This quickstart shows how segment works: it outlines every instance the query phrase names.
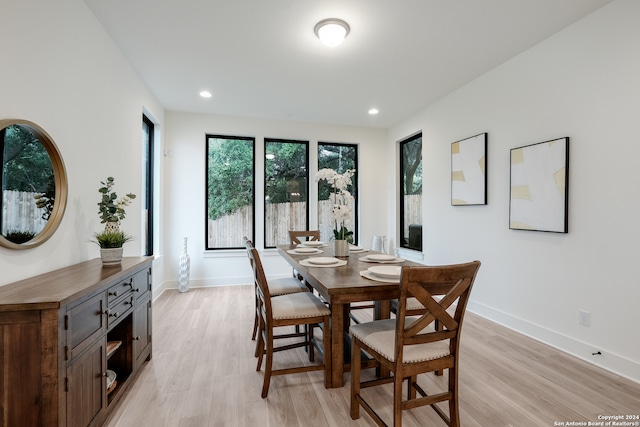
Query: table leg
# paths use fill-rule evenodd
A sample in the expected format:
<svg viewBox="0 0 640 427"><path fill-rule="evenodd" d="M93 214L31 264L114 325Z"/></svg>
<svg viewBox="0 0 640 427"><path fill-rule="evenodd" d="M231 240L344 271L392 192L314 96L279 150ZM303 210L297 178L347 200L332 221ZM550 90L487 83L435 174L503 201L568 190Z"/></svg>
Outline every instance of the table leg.
<svg viewBox="0 0 640 427"><path fill-rule="evenodd" d="M344 373L344 327L345 311L348 311L348 305L342 304L331 304L331 371L331 388L338 388L344 385L343 371Z"/></svg>

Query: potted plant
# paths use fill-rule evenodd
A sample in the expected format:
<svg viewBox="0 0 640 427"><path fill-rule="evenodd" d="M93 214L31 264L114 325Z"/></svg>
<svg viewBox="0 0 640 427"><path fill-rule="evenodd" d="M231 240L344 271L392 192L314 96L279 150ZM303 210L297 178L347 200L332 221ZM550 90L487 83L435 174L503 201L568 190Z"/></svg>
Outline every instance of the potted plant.
<svg viewBox="0 0 640 427"><path fill-rule="evenodd" d="M115 265L120 264L122 258L123 246L125 243L133 239L133 237L119 228L120 221L124 219L126 215L125 207L131 204L131 201L136 198L135 194L129 193L118 200L117 193L113 190L114 182L114 177L108 177L106 181L100 183L103 185L98 189L102 196L98 204L100 221L106 225L102 232L94 233L93 240L100 248L102 261L104 265Z"/></svg>
<svg viewBox="0 0 640 427"><path fill-rule="evenodd" d="M133 239L133 237L125 232L120 230L104 230L98 233L94 233L93 240L100 248L101 258L104 265L115 265L120 264L122 257L123 249L123 245L127 242Z"/></svg>

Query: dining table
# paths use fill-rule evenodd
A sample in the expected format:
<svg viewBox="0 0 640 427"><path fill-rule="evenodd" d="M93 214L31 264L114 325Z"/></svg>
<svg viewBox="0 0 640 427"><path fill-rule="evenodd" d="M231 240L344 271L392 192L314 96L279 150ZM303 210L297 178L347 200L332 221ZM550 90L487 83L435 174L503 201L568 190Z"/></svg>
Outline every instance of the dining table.
<svg viewBox="0 0 640 427"><path fill-rule="evenodd" d="M344 386L344 372L350 370L350 339L348 333L350 322L349 312L352 303L373 301L375 303L374 318L379 319L390 318L390 300L398 298L400 292L399 279L375 277L369 273L369 268L376 266L389 266L420 265L414 262L362 248L352 246L348 256L334 257L332 245L317 246L317 253L311 253L306 249L303 254L296 251L299 245L291 244L277 245L278 252L303 278L331 307L331 327L324 326L323 332L331 335L329 355L325 354L325 359L330 358L331 367L330 372L331 377L328 382L330 388L338 388ZM333 264L326 263L316 264L309 261L312 257L337 258L341 262Z"/></svg>

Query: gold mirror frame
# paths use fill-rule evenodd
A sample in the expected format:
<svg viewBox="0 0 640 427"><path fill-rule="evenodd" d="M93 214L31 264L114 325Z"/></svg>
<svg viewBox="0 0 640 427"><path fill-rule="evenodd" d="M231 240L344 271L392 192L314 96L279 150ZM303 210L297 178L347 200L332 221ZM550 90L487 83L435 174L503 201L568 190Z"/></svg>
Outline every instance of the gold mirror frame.
<svg viewBox="0 0 640 427"><path fill-rule="evenodd" d="M0 246L12 249L23 250L39 246L50 238L54 233L58 227L62 219L66 206L68 189L68 185L65 167L59 151L53 140L44 129L32 122L20 119L4 119L0 121L0 130L12 125L17 125L26 128L36 136L47 152L51 161L54 174L55 190L55 202L49 218L46 224L39 233L27 242L19 244L10 241L0 234ZM0 173L3 173L4 164L0 166Z"/></svg>

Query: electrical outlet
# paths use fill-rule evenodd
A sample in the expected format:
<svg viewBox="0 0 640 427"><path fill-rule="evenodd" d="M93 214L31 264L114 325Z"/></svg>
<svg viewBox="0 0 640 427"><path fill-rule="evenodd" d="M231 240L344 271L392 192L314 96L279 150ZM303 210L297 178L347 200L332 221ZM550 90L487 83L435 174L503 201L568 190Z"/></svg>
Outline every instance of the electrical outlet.
<svg viewBox="0 0 640 427"><path fill-rule="evenodd" d="M590 312L589 312L585 310L579 310L579 324L586 326L590 326Z"/></svg>

